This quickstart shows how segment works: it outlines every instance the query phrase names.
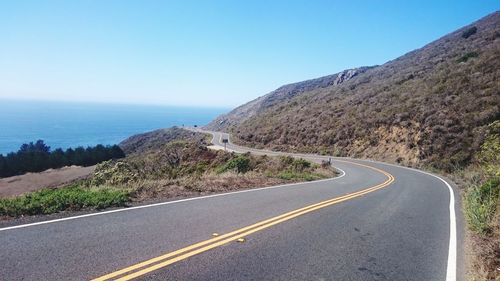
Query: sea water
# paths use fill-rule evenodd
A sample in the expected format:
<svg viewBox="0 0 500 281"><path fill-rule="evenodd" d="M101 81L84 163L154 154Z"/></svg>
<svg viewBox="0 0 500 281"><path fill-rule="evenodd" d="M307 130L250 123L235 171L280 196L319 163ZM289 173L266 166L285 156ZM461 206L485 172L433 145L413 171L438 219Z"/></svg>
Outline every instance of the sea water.
<svg viewBox="0 0 500 281"><path fill-rule="evenodd" d="M128 137L132 135L157 129L175 126L200 126L206 124L219 115L229 110L224 108L207 108L160 106L86 103L37 101L24 101L0 100L0 154L6 154L13 151L17 151L22 144L41 139L53 149L83 146L90 146L98 144L117 144Z"/></svg>

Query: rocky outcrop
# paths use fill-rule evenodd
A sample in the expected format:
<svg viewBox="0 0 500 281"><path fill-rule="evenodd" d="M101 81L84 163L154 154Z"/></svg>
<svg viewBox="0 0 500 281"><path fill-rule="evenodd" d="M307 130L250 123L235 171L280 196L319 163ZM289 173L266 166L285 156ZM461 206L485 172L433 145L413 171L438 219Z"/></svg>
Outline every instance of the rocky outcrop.
<svg viewBox="0 0 500 281"><path fill-rule="evenodd" d="M333 85L338 85L342 83L351 79L359 73L358 69L348 69L350 70L345 70L339 73L333 82Z"/></svg>

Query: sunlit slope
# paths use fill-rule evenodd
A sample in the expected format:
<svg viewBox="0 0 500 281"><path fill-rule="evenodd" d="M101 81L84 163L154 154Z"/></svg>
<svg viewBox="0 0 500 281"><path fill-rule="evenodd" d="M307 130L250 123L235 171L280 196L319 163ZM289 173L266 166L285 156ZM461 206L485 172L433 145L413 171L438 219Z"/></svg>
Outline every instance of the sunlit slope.
<svg viewBox="0 0 500 281"><path fill-rule="evenodd" d="M237 108L228 114L219 117L206 128L233 132L236 143L275 149L325 153L344 156L370 157L409 164L430 164L440 168L448 169L469 163L484 140L487 125L499 118L500 90L500 12L497 12L445 36L425 46L379 66L359 68L320 78L288 85Z"/></svg>

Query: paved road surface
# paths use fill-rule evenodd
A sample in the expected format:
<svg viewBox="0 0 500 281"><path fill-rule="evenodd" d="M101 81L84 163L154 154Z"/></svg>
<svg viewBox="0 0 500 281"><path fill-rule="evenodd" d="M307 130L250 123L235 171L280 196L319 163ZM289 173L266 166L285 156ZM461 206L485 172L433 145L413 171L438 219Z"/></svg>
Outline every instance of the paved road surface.
<svg viewBox="0 0 500 281"><path fill-rule="evenodd" d="M456 219L453 212L459 205L450 200L450 189L444 181L434 176L417 171L381 163L349 159L332 158L333 165L343 172L333 179L225 194L110 211L34 224L0 228L0 280L182 280L435 280L455 280L457 246ZM214 145L222 146L221 140L228 135L214 133ZM229 143L226 148L240 152L250 150ZM314 161L326 160L324 156L300 155ZM255 153L277 154L273 152L251 150ZM458 246L462 239L459 231ZM460 265L457 274L462 275Z"/></svg>

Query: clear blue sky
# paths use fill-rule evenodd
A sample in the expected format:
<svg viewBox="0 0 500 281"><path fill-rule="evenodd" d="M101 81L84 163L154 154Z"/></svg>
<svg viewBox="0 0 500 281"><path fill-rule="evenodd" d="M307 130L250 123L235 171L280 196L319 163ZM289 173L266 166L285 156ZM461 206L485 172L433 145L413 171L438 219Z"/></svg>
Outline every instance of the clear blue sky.
<svg viewBox="0 0 500 281"><path fill-rule="evenodd" d="M13 0L0 2L0 98L67 100L132 103L231 107L243 103L268 92L283 84L331 74L349 68L366 65L382 64L497 10L500 5L500 1L457 1L285 1L100 1L29 1Z"/></svg>

